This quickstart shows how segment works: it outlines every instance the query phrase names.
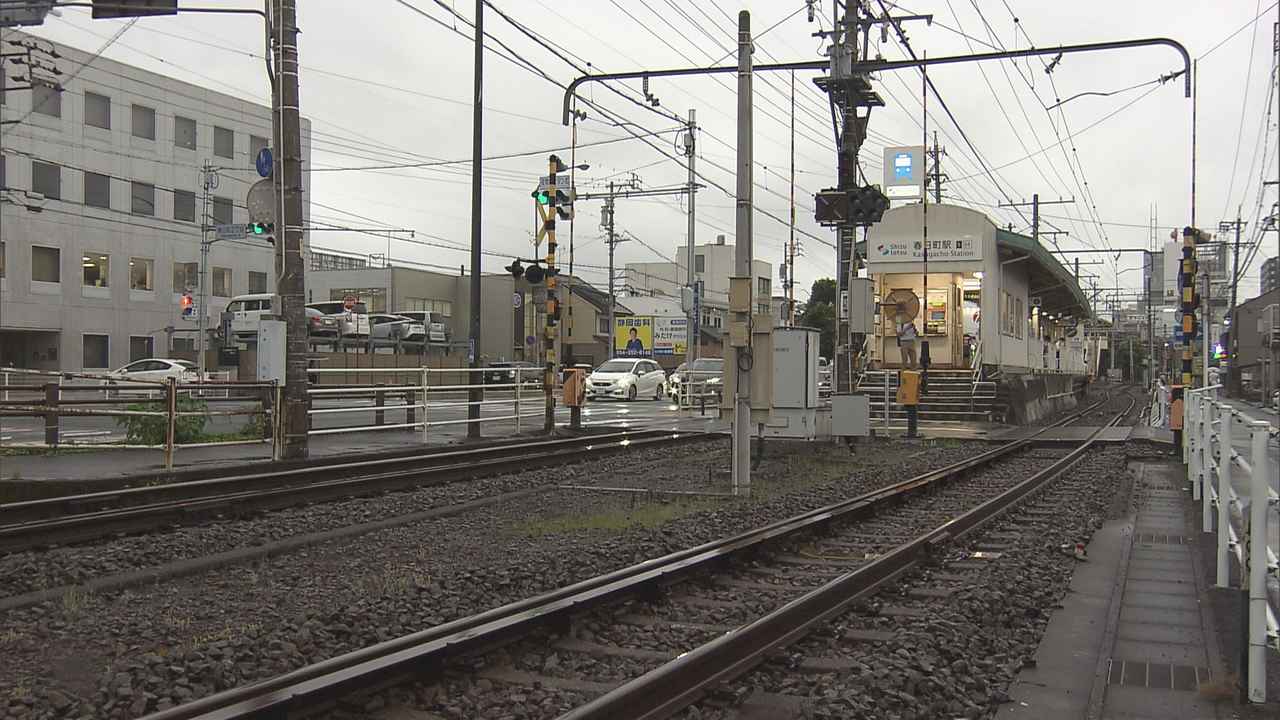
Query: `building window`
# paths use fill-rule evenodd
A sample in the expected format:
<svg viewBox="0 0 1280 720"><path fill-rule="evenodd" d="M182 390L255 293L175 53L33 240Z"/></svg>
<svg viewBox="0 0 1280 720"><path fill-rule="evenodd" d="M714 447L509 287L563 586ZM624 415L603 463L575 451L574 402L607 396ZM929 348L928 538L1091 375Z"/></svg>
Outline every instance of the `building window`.
<svg viewBox="0 0 1280 720"><path fill-rule="evenodd" d="M60 166L32 160L32 191L40 194L47 198L56 199L61 199L60 188Z"/></svg>
<svg viewBox="0 0 1280 720"><path fill-rule="evenodd" d="M608 316L602 316L598 318L599 324L598 333L602 335L610 335L609 320Z"/></svg>
<svg viewBox="0 0 1280 720"><path fill-rule="evenodd" d="M140 215L155 216L155 188L153 185L134 181L131 184L131 213Z"/></svg>
<svg viewBox="0 0 1280 720"><path fill-rule="evenodd" d="M199 283L198 272L198 263L194 262L175 262L173 266L173 292L178 294L196 289Z"/></svg>
<svg viewBox="0 0 1280 720"><path fill-rule="evenodd" d="M86 171L84 175L84 204L105 209L110 209L110 176Z"/></svg>
<svg viewBox="0 0 1280 720"><path fill-rule="evenodd" d="M233 131L225 128L214 126L214 155L219 157L230 158L234 158L234 135Z"/></svg>
<svg viewBox="0 0 1280 720"><path fill-rule="evenodd" d="M60 250L57 248L37 246L32 246L31 280L39 282L60 283Z"/></svg>
<svg viewBox="0 0 1280 720"><path fill-rule="evenodd" d="M130 336L130 357L129 361L132 362L153 357L153 338L150 336Z"/></svg>
<svg viewBox="0 0 1280 720"><path fill-rule="evenodd" d="M762 277L758 279L758 290L757 294L761 297L769 297L771 294L771 279Z"/></svg>
<svg viewBox="0 0 1280 720"><path fill-rule="evenodd" d="M440 315L445 318L450 318L452 314L452 301L424 298L407 297L405 300L405 306L403 309L407 311L429 311Z"/></svg>
<svg viewBox="0 0 1280 720"><path fill-rule="evenodd" d="M770 309L768 304L758 304L756 309L756 313L760 315L765 315L770 313Z"/></svg>
<svg viewBox="0 0 1280 720"><path fill-rule="evenodd" d="M195 339L188 337L174 337L172 340L172 351L179 352L195 352Z"/></svg>
<svg viewBox="0 0 1280 720"><path fill-rule="evenodd" d="M0 155L0 189L4 189L7 188L6 175L5 171L6 163L6 156ZM0 73L1 77L4 73Z"/></svg>
<svg viewBox="0 0 1280 720"><path fill-rule="evenodd" d="M88 287L109 287L109 255L93 252L82 255L82 285Z"/></svg>
<svg viewBox="0 0 1280 720"><path fill-rule="evenodd" d="M230 297L232 294L232 271L228 268L214 267L212 270L212 295L215 297Z"/></svg>
<svg viewBox="0 0 1280 720"><path fill-rule="evenodd" d="M155 140L156 132L155 110L149 107L133 104L132 107L132 136L150 140Z"/></svg>
<svg viewBox="0 0 1280 720"><path fill-rule="evenodd" d="M147 258L139 258L135 257L130 259L130 290L154 291L154 260Z"/></svg>
<svg viewBox="0 0 1280 720"><path fill-rule="evenodd" d="M109 130L111 126L111 103L109 97L86 91L84 95L84 124L91 126Z"/></svg>
<svg viewBox="0 0 1280 720"><path fill-rule="evenodd" d="M37 83L31 90L32 106L32 112L54 117L61 118L61 92L54 88Z"/></svg>
<svg viewBox="0 0 1280 720"><path fill-rule="evenodd" d="M88 369L104 369L109 367L109 335L84 334L82 338L83 342L83 368Z"/></svg>
<svg viewBox="0 0 1280 720"><path fill-rule="evenodd" d="M195 221L195 196L193 192L173 190L173 202L174 206L173 215L175 220Z"/></svg>
<svg viewBox="0 0 1280 720"><path fill-rule="evenodd" d="M195 150L197 146L197 136L196 121L192 119L179 116L175 116L175 127L174 140L175 146L192 150Z"/></svg>
<svg viewBox="0 0 1280 720"><path fill-rule="evenodd" d="M266 272L249 271L248 276L248 292L252 294L267 292L267 276Z"/></svg>
<svg viewBox="0 0 1280 720"><path fill-rule="evenodd" d="M268 139L254 135L250 135L249 148L249 163L251 166L255 165L257 157L261 150L268 147Z"/></svg>
<svg viewBox="0 0 1280 720"><path fill-rule="evenodd" d="M695 273L701 273L705 272L705 256L700 254L695 255Z"/></svg>
<svg viewBox="0 0 1280 720"><path fill-rule="evenodd" d="M212 203L211 217L213 224L228 224L232 223L232 202L229 198L214 196Z"/></svg>

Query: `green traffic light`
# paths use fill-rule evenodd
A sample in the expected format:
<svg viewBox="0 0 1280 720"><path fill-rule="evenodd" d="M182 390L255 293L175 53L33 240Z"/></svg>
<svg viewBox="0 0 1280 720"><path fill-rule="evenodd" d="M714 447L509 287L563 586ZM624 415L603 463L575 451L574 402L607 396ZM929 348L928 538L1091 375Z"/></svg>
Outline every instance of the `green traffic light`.
<svg viewBox="0 0 1280 720"><path fill-rule="evenodd" d="M263 234L264 228L261 223L253 223L251 226L254 234L257 235Z"/></svg>
<svg viewBox="0 0 1280 720"><path fill-rule="evenodd" d="M536 199L539 204L544 205L549 204L549 194L544 191L539 191L536 195Z"/></svg>

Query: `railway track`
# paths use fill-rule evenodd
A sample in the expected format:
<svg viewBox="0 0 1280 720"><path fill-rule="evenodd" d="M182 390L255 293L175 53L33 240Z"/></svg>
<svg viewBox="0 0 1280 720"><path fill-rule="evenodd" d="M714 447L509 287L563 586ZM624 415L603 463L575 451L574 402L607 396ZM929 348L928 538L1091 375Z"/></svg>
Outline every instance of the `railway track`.
<svg viewBox="0 0 1280 720"><path fill-rule="evenodd" d="M501 706L538 698L514 712L512 717L623 718L666 718L726 681L745 673L770 653L803 637L810 629L995 518L1067 470L1089 450L1098 431L1073 450L1045 455L1026 453L1036 447L1035 435L908 480L741 534L651 560L534 597L320 662L272 679L230 690L148 716L152 720L291 717L363 707L369 693L411 679L438 678L461 661L502 646L505 662L495 665L490 658L475 664L487 667L475 687L489 687L494 698L474 697L473 716L502 716ZM594 657L589 663L547 662L546 634L558 635L562 654ZM545 687L560 688L571 703L563 708L545 699ZM815 537L826 538L817 558L795 548ZM1104 399L1054 425L1059 426L1087 417L1109 401ZM610 611L625 601L649 605L650 613ZM590 639L567 639L571 627L591 626ZM628 647L625 637L641 634L648 640L645 648ZM1113 425L1132 410L1133 401L1110 419ZM785 549L769 558L764 551Z"/></svg>
<svg viewBox="0 0 1280 720"><path fill-rule="evenodd" d="M304 504L454 482L475 477L550 466L631 450L712 438L712 434L646 430L637 430L455 450L277 470L12 503L0 505L0 552L13 552L55 544L66 545L121 534L145 532L172 525L188 524L215 517L271 510Z"/></svg>

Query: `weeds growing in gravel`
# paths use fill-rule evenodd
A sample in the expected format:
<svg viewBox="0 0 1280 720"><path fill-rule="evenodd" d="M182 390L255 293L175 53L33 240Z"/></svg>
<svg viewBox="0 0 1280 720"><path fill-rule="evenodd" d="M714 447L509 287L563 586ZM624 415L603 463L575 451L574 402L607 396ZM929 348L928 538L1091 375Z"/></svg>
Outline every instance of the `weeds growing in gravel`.
<svg viewBox="0 0 1280 720"><path fill-rule="evenodd" d="M364 595L376 597L390 597L403 595L414 589L426 588L431 583L431 575L414 564L400 564L388 563L378 571L364 576L357 582Z"/></svg>
<svg viewBox="0 0 1280 720"><path fill-rule="evenodd" d="M513 528L516 533L536 537L578 531L604 530L609 531L619 531L634 527L647 528L657 527L678 518L697 512L722 506L721 502L708 499L690 500L645 500L631 507L608 510L589 515L566 515L531 520Z"/></svg>
<svg viewBox="0 0 1280 720"><path fill-rule="evenodd" d="M65 590L62 595L62 604L64 612L69 618L78 618L92 599L92 593L75 587L72 587Z"/></svg>

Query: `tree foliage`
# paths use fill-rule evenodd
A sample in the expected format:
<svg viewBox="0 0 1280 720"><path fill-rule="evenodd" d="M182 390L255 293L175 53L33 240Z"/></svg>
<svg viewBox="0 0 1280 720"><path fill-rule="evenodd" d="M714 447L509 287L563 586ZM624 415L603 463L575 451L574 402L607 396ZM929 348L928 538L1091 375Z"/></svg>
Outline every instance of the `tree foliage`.
<svg viewBox="0 0 1280 720"><path fill-rule="evenodd" d="M824 357L831 358L834 353L834 344L836 332L836 303L838 299L838 288L835 280L828 278L815 280L811 288L810 296L799 319L800 325L820 330L820 352Z"/></svg>

